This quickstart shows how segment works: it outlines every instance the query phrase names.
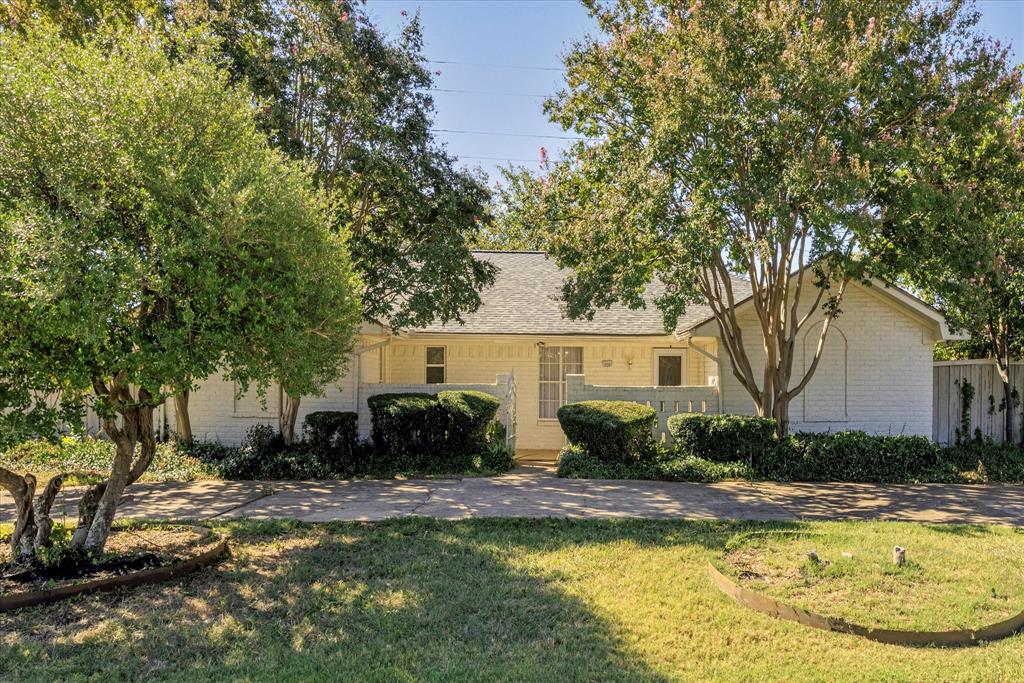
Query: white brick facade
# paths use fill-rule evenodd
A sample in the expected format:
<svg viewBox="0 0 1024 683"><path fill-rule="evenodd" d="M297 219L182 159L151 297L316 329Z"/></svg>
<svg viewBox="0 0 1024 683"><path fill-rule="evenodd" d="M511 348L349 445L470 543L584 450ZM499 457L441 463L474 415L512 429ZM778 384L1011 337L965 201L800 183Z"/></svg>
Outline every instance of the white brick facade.
<svg viewBox="0 0 1024 683"><path fill-rule="evenodd" d="M297 424L312 410L355 410L359 404L361 432L368 435L369 419L365 409L366 394L384 391L421 391L426 380L426 347L445 346L446 382L472 388L495 387L498 374L515 373L517 389L516 414L517 446L521 449L558 449L566 441L556 420L540 418L540 347L581 346L585 381L606 390L624 387L649 387L656 382L657 354L684 351L685 385L719 385L723 412L753 414L753 401L727 367L719 368L694 346L727 363L727 356L717 342L718 329L713 322L694 328L692 339L683 342L670 335L607 336L431 333L415 333L391 339L385 347L365 353L349 365L355 369L320 397L304 397ZM824 356L808 388L791 405L791 429L816 431L858 429L876 433L932 435L932 347L940 331L933 320L880 288L850 284L841 313L830 332ZM231 444L241 443L249 426L260 423L276 424L280 398L277 386L271 387L264 410L252 396L235 400L233 384L211 377L190 398L190 414L195 437ZM740 312L751 362L759 377L763 361L759 326L750 307ZM817 343L817 328L809 326L797 344L800 352L794 374L801 374ZM174 416L170 406L167 419L173 430ZM717 394L708 411L719 409ZM362 383L357 387L355 377L357 371Z"/></svg>

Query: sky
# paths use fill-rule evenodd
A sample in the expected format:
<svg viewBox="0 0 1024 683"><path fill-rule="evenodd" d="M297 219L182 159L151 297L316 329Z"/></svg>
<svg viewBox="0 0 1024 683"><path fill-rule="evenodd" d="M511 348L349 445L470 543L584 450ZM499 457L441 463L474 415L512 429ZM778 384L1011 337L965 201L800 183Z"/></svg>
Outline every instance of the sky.
<svg viewBox="0 0 1024 683"><path fill-rule="evenodd" d="M548 120L542 110L543 98L557 91L564 80L560 59L573 43L597 28L577 0L369 0L366 6L375 23L390 35L396 35L407 20L401 13L420 11L425 43L425 54L439 75L435 77L436 135L466 167L483 169L492 182L500 177L498 166L511 164L539 164L542 145L554 159L571 142L560 138L570 134ZM980 28L1010 46L1016 61L1024 61L1024 0L979 0Z"/></svg>

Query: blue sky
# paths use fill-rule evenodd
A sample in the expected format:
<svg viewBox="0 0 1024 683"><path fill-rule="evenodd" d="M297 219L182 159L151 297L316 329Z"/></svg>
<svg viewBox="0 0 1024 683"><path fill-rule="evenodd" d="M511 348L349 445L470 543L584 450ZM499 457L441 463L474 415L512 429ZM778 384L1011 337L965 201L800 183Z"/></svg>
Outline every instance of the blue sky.
<svg viewBox="0 0 1024 683"><path fill-rule="evenodd" d="M472 133L438 132L438 136L466 167L481 167L494 181L498 176L497 167L508 162L538 164L541 145L554 157L568 143L563 139L541 137L566 135L558 126L549 122L541 110L543 97L556 91L562 81L561 56L573 42L596 28L577 0L368 0L368 10L376 23L392 36L397 33L406 20L400 13L420 11L423 24L426 56L433 61L460 63L434 63L430 66L442 72L435 80L436 128L448 131L476 131ZM977 4L982 14L981 29L1013 46L1017 61L1024 61L1024 0L983 0Z"/></svg>

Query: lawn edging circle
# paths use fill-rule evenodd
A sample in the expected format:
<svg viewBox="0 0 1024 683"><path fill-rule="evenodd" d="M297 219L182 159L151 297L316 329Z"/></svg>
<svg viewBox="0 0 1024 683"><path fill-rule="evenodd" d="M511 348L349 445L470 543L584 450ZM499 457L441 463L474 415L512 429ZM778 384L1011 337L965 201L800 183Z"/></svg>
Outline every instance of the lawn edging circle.
<svg viewBox="0 0 1024 683"><path fill-rule="evenodd" d="M854 635L873 641L889 644L915 646L936 645L950 647L968 646L1011 636L1024 629L1024 610L1005 620L976 629L940 631L914 631L873 628L855 624L839 618L828 617L796 607L738 585L709 562L708 573L717 588L742 606L757 612L817 629Z"/></svg>
<svg viewBox="0 0 1024 683"><path fill-rule="evenodd" d="M193 572L209 565L221 558L228 550L228 538L221 538L213 547L189 558L161 566L57 587L51 589L21 592L0 596L0 613L40 605L53 603L87 593L112 591L117 589L165 582ZM188 527L200 533L199 541L205 540L212 534L212 530L206 527Z"/></svg>

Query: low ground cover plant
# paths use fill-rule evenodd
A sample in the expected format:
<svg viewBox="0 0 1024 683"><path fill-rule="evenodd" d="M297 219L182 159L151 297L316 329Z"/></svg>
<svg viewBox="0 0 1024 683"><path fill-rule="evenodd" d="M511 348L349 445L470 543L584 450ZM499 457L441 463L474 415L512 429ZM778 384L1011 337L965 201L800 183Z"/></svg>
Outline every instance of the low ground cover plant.
<svg viewBox="0 0 1024 683"><path fill-rule="evenodd" d="M73 475L64 483L68 485L87 483L105 478L110 469L115 453L115 445L110 441L89 437L66 437L57 441L33 440L22 442L0 453L0 465L17 472L31 471L41 478L48 478L58 474L69 473ZM187 481L199 479L216 478L219 473L202 458L192 453L179 451L172 443L159 443L153 461L142 477L141 481Z"/></svg>

